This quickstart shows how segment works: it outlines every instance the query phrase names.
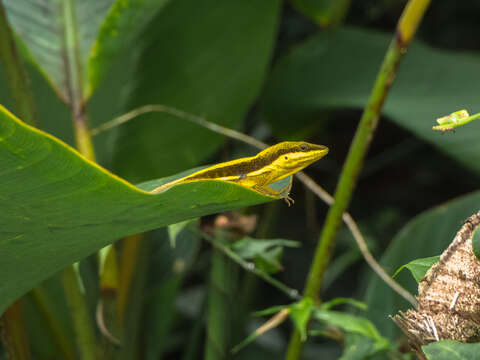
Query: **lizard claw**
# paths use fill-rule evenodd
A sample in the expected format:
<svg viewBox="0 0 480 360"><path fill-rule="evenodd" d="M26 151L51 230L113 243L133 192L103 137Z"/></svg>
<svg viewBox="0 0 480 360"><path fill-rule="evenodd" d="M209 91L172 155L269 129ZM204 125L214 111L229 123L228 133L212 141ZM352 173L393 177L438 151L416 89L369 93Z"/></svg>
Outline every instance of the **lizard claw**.
<svg viewBox="0 0 480 360"><path fill-rule="evenodd" d="M292 198L288 195L287 195L283 198L289 207L294 204L294 202L293 198Z"/></svg>

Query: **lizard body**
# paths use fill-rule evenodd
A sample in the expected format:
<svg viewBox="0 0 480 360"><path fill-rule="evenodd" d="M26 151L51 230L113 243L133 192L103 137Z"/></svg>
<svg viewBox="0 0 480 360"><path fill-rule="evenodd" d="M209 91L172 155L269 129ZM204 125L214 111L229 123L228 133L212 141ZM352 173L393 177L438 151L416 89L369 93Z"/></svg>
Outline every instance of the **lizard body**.
<svg viewBox="0 0 480 360"><path fill-rule="evenodd" d="M275 190L268 185L287 177L297 172L326 155L329 151L327 147L313 144L301 141L302 142L282 142L265 149L254 156L229 161L214 165L198 171L192 174L170 182L160 186L151 191L153 193L164 191L175 185L186 182L210 180L221 180L236 183L253 189L263 194L271 196L277 196L284 192ZM286 201L291 200L286 194L284 197Z"/></svg>

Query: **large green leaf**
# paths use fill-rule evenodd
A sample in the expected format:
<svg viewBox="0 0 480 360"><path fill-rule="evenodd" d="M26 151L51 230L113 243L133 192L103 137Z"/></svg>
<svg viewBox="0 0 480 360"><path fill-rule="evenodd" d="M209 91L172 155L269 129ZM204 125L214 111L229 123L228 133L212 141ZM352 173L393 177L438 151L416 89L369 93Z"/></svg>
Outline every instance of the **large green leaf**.
<svg viewBox="0 0 480 360"><path fill-rule="evenodd" d="M322 32L298 46L278 62L267 84L262 103L262 110L276 133L285 135L304 125L317 121L322 110L336 108L363 108L366 104L382 60L392 35L354 28L344 28L337 31ZM462 108L471 109L474 113L478 108L477 85L480 80L479 58L468 54L450 53L429 47L418 42L411 45L404 61L401 65L392 89L382 112L399 125L408 129L417 136L430 142L463 164L476 171L480 171L480 143L477 138L480 131L480 123L472 123L453 134L448 134L444 136L431 130L437 117L451 113Z"/></svg>
<svg viewBox="0 0 480 360"><path fill-rule="evenodd" d="M432 343L422 347L423 350L428 360L468 360L477 359L479 355L480 349L480 343L468 343L470 344L456 342L451 340L445 340Z"/></svg>
<svg viewBox="0 0 480 360"><path fill-rule="evenodd" d="M34 59L57 92L67 102L71 101L72 74L69 68L69 54L74 54L83 70L83 76L87 73L87 63L89 51L97 37L98 31L110 7L114 0L4 0L5 9L12 27L20 36L27 46Z"/></svg>
<svg viewBox="0 0 480 360"><path fill-rule="evenodd" d="M418 258L422 258L442 253L451 242L464 221L470 216L478 211L480 202L480 192L474 192L420 214L407 224L394 238L389 248L382 258L382 265L389 273L393 273L397 268L410 261ZM387 336L393 339L400 331L388 317L395 314L398 310L404 310L412 306L395 293L378 277L374 277L369 284L367 292L367 302L369 310L368 314L379 330L382 335ZM404 272L397 275L397 280L411 292L417 295L417 282Z"/></svg>
<svg viewBox="0 0 480 360"><path fill-rule="evenodd" d="M98 36L90 54L89 65L89 82L87 92L88 96L96 88L118 57L123 57L122 54L126 49L130 49L134 46L133 41L138 39L139 34L143 31L145 26L170 0L122 0L114 3L99 31Z"/></svg>
<svg viewBox="0 0 480 360"><path fill-rule="evenodd" d="M16 298L40 281L69 264L80 259L119 238L207 214L268 201L272 199L249 189L221 181L208 181L182 184L160 194L146 193L166 179L149 182L141 186L142 190L111 174L97 165L88 161L65 144L53 137L22 123L2 107L0 107L0 259L0 313Z"/></svg>
<svg viewBox="0 0 480 360"><path fill-rule="evenodd" d="M145 104L158 103L179 108L184 111L204 116L211 121L237 129L263 84L266 69L272 52L279 13L280 1L232 0L217 1L213 0L176 0L169 3L147 28L142 37L149 45L142 54L128 110ZM141 181L148 178L157 177L195 166L218 148L225 138L181 119L166 114L152 113L143 116L123 126L120 131L114 167L121 175L133 181Z"/></svg>

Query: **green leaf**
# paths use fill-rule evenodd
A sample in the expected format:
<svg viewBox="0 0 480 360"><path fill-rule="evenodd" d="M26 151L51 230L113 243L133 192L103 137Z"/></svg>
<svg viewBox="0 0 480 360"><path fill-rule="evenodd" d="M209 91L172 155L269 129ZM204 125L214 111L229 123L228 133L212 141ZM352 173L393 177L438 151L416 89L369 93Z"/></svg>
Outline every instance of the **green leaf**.
<svg viewBox="0 0 480 360"><path fill-rule="evenodd" d="M314 304L312 299L308 297L304 297L299 301L289 305L274 306L254 313L255 316L259 316L268 315L275 313L277 313L286 308L290 308L290 316L295 326L300 333L302 341L305 341L307 337L307 325L311 314L314 308Z"/></svg>
<svg viewBox="0 0 480 360"><path fill-rule="evenodd" d="M349 298L336 298L321 304L321 309L324 310L330 310L332 307L340 305L347 304L355 307L362 310L367 310L367 306L365 303Z"/></svg>
<svg viewBox="0 0 480 360"><path fill-rule="evenodd" d="M258 256L266 253L273 248L282 247L286 247L297 248L301 246L301 242L283 239L257 239L246 236L240 240L232 244L231 247L238 255L245 259L252 259Z"/></svg>
<svg viewBox="0 0 480 360"><path fill-rule="evenodd" d="M69 103L71 99L71 73L67 70L69 66L66 53L76 52L85 80L87 69L87 61L90 49L97 37L98 31L110 7L114 0L41 0L3 0L7 14L7 16L13 29L18 33L42 71L59 95ZM68 32L72 33L74 44L68 45L66 40L69 36ZM69 48L76 45L75 49Z"/></svg>
<svg viewBox="0 0 480 360"><path fill-rule="evenodd" d="M89 60L89 82L87 91L87 97L92 94L111 67L113 62L123 54L126 50L136 46L139 40L139 36L145 27L170 0L117 0L113 5L108 13L108 15L99 30L97 38L92 48Z"/></svg>
<svg viewBox="0 0 480 360"><path fill-rule="evenodd" d="M249 189L222 181L203 181L181 184L159 194L146 193L165 180L152 181L137 188L84 158L71 148L52 136L24 124L0 106L0 259L0 313L15 299L39 282L64 267L92 253L119 238L193 218L234 208L262 203L272 199Z"/></svg>
<svg viewBox="0 0 480 360"><path fill-rule="evenodd" d="M473 251L475 255L479 260L480 258L480 226L478 226L474 229L472 237L472 245Z"/></svg>
<svg viewBox="0 0 480 360"><path fill-rule="evenodd" d="M345 340L344 351L342 355L339 360L361 360L368 359L368 357L374 353L375 349L375 342L372 338L355 333L346 333Z"/></svg>
<svg viewBox="0 0 480 360"><path fill-rule="evenodd" d="M468 360L477 359L480 352L480 343L462 343L450 340L444 340L440 341L434 342L422 347L422 351L423 350L428 360Z"/></svg>
<svg viewBox="0 0 480 360"><path fill-rule="evenodd" d="M299 242L281 239L256 239L248 237L245 237L231 245L232 250L245 260L250 260L255 261L255 266L261 270L271 274L282 270L282 266L279 261L282 254L283 247L298 247L302 245Z"/></svg>
<svg viewBox="0 0 480 360"><path fill-rule="evenodd" d="M198 237L190 231L187 227L192 221L191 220L187 220L185 221L168 226L168 235L169 241L171 248L176 248L177 238L188 236L192 236L194 238Z"/></svg>
<svg viewBox="0 0 480 360"><path fill-rule="evenodd" d="M169 3L143 32L142 41L146 44L140 58L127 111L145 104L162 104L204 117L208 120L233 128L240 128L245 115L262 87L274 44L281 1L228 0L220 1L204 0L200 6L196 0L176 0ZM149 113L120 127L113 167L124 177L135 182L163 176L196 166L208 157L225 141L224 137L174 116L160 113Z"/></svg>
<svg viewBox="0 0 480 360"><path fill-rule="evenodd" d="M307 337L307 326L309 319L310 321L310 316L314 307L313 301L310 297L306 297L299 301L291 305L290 306L290 317L292 318L293 322L300 334L301 340L305 341Z"/></svg>
<svg viewBox="0 0 480 360"><path fill-rule="evenodd" d="M312 37L287 54L277 63L265 89L261 109L276 134L285 136L298 128L318 122L319 113L328 109L345 108L363 108L366 104L384 54L393 35L364 30L359 28L344 28L334 31L326 31ZM476 59L468 54L451 53L431 48L416 41L410 47L404 61L401 65L390 93L383 109L383 113L400 126L406 128L416 136L429 142L464 165L475 171L480 172L480 143L477 138L480 131L480 122L471 122L467 128L460 128L456 133L443 135L431 130L432 122L438 117L461 108L476 110L478 106L476 83L480 82L480 75Z"/></svg>
<svg viewBox="0 0 480 360"><path fill-rule="evenodd" d="M270 315L279 312L284 309L289 307L291 305L276 305L278 306L273 306L265 309L263 310L257 311L252 314L254 316L261 316Z"/></svg>
<svg viewBox="0 0 480 360"><path fill-rule="evenodd" d="M346 332L356 333L364 335L377 340L384 340L374 325L368 319L343 312L328 310L316 309L313 314L313 317L318 320L331 325L336 326L340 328Z"/></svg>
<svg viewBox="0 0 480 360"><path fill-rule="evenodd" d="M480 192L474 192L422 213L407 223L393 239L381 260L382 265L390 274L404 264L409 262L413 257L426 257L443 252L451 242L464 221L473 214L477 212L480 201ZM395 293L381 280L373 276L367 289L366 302L369 308L368 316L378 328L382 335L393 339L401 332L387 316L398 310L404 310L412 306ZM418 283L411 277L400 273L397 280L412 293L417 294Z"/></svg>
<svg viewBox="0 0 480 360"><path fill-rule="evenodd" d="M392 277L396 277L396 276L402 269L406 268L409 270L416 281L418 283L421 281L429 269L436 263L440 260L440 256L435 256L431 257L423 258L413 260L397 269L397 270Z"/></svg>

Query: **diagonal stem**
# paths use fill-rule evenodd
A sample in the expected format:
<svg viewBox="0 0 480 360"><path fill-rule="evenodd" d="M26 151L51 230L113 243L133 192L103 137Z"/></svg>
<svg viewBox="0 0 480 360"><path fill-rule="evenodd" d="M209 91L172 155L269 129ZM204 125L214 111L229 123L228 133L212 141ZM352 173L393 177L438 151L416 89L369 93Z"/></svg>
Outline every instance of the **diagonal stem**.
<svg viewBox="0 0 480 360"><path fill-rule="evenodd" d="M397 26L397 30L395 36L391 42L380 69L373 89L367 105L363 113L341 174L335 195L333 204L329 211L319 240L305 285L304 296L318 298L318 294L322 284L323 276L331 258L339 226L342 220L343 215L349 204L368 149L378 123L381 110L394 79L399 65L414 34L431 0L410 0L407 4ZM303 346L298 331L294 329L287 351L286 360L299 360L303 352Z"/></svg>
<svg viewBox="0 0 480 360"><path fill-rule="evenodd" d="M94 161L95 157L94 149L88 127L87 118L83 93L82 68L80 58L80 54L75 9L75 0L63 0L63 7L64 33L64 49L63 59L66 73L67 83L68 99L67 100L72 109L72 117L73 121L76 145L80 153L90 160Z"/></svg>
<svg viewBox="0 0 480 360"><path fill-rule="evenodd" d="M88 130L87 118L83 96L82 71L80 59L75 9L75 0L62 0L64 27L64 49L63 60L65 67L67 81L68 97L67 101L71 107L74 132L76 144L78 151L88 159L94 161L95 157L94 150L90 134ZM81 279L72 265L62 270L62 282L73 322L77 344L80 354L81 360L92 360L96 358L95 341L94 328L88 312L86 301L82 287Z"/></svg>

